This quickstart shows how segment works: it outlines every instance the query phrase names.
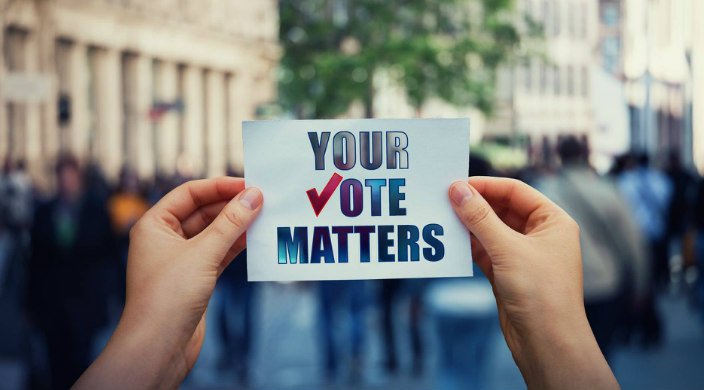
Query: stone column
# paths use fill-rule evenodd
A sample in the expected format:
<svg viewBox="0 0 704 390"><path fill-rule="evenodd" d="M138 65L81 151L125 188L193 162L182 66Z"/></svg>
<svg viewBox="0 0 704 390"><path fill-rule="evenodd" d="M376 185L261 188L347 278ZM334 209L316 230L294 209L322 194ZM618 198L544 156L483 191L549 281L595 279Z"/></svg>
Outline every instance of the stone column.
<svg viewBox="0 0 704 390"><path fill-rule="evenodd" d="M25 158L24 138L26 123L25 104L17 102L8 102L3 107L7 116L5 121L7 128L6 138L5 136L7 154L14 158ZM4 30L3 55L3 64L7 66L7 72L20 72L25 71L26 53L26 33L15 30Z"/></svg>
<svg viewBox="0 0 704 390"><path fill-rule="evenodd" d="M68 138L68 150L82 160L88 157L88 148L90 120L89 113L88 91L89 85L88 75L89 71L88 66L87 46L81 42L74 42L70 48L68 63L69 71L69 89L68 93L70 97L71 113Z"/></svg>
<svg viewBox="0 0 704 390"><path fill-rule="evenodd" d="M116 179L122 164L122 150L123 140L122 136L123 126L121 82L121 56L118 51L111 49L95 50L96 62L95 73L97 128L93 158L100 163L106 176L111 179Z"/></svg>
<svg viewBox="0 0 704 390"><path fill-rule="evenodd" d="M247 97L246 84L242 74L239 73L228 76L227 80L227 114L228 122L227 127L229 144L227 150L228 162L235 171L241 174L244 172L243 155L242 130L242 121L246 118Z"/></svg>
<svg viewBox="0 0 704 390"><path fill-rule="evenodd" d="M698 0L692 1L693 10L692 15L693 19L692 24L694 30L692 34L692 44L693 102L693 137L692 141L694 162L700 174L704 174L704 40L695 37L704 37L704 24L699 20L704 10L704 2Z"/></svg>
<svg viewBox="0 0 704 390"><path fill-rule="evenodd" d="M39 132L38 149L39 155L37 161L42 169L41 176L44 182L48 185L45 169L53 164L59 150L58 114L57 110L58 100L58 87L56 61L56 35L54 18L54 2L39 1L35 3L39 22L37 28L37 46L38 50L37 63L39 72L49 77L51 84L49 90L49 94L39 107Z"/></svg>
<svg viewBox="0 0 704 390"><path fill-rule="evenodd" d="M206 113L207 155L208 153L207 163L206 176L210 177L224 174L226 166L226 146L225 100L224 76L221 72L213 71L206 72Z"/></svg>
<svg viewBox="0 0 704 390"><path fill-rule="evenodd" d="M205 131L204 126L205 122L204 111L204 99L203 74L202 69L192 66L186 66L183 71L183 87L182 85L184 110L183 114L184 138L184 156L186 164L190 165L196 175L202 174L205 168L204 163L204 138Z"/></svg>
<svg viewBox="0 0 704 390"><path fill-rule="evenodd" d="M21 103L25 106L24 113L24 130L22 135L23 141L19 143L22 149L21 153L26 160L28 171L35 180L40 180L42 189L47 184L41 179L44 175L42 149L42 135L41 107L43 103L35 102ZM40 69L39 65L40 49L38 43L38 35L35 31L31 31L26 35L25 48L25 66L23 71L35 75L39 74Z"/></svg>
<svg viewBox="0 0 704 390"><path fill-rule="evenodd" d="M9 152L8 137L9 139L9 132L7 114L8 116L7 103L1 93L0 95L0 118L4 118L4 120L0 120L0 161L4 161ZM3 58L0 59L0 86L4 81L4 77L7 70L5 55L3 52ZM0 22L0 43L4 49L6 44L5 39L7 38L5 32L5 25Z"/></svg>

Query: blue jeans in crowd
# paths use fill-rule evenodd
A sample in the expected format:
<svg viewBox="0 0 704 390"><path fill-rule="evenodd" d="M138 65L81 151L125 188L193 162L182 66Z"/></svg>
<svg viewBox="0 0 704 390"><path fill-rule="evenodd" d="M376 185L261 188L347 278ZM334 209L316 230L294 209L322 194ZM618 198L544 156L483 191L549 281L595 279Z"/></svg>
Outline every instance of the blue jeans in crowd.
<svg viewBox="0 0 704 390"><path fill-rule="evenodd" d="M364 317L366 302L366 285L364 281L351 280L349 281L323 281L319 283L319 292L321 316L320 324L322 326L326 373L330 376L334 375L337 370L341 353L335 339L335 329L343 329L347 332L353 368L359 368L362 356L362 348L364 340ZM342 324L335 320L336 309L341 309L349 316L343 317Z"/></svg>
<svg viewBox="0 0 704 390"><path fill-rule="evenodd" d="M695 246L697 262L699 273L697 292L697 297L699 308L700 313L703 321L704 319L704 232L699 232L696 237Z"/></svg>

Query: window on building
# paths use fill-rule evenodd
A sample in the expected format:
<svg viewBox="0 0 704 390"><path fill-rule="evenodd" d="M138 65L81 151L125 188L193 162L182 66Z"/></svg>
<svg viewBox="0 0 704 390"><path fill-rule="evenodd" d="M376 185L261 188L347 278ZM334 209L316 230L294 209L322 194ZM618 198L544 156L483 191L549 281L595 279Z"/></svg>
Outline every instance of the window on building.
<svg viewBox="0 0 704 390"><path fill-rule="evenodd" d="M631 143L630 148L633 150L641 150L645 146L643 141L642 124L642 113L640 108L629 104L628 108L630 120L630 135Z"/></svg>
<svg viewBox="0 0 704 390"><path fill-rule="evenodd" d="M5 67L8 72L20 72L25 70L26 46L28 35L27 31L11 27L4 30L5 36L3 48L3 55L5 63ZM17 157L24 158L24 143L23 138L25 134L25 104L9 103L6 104L7 138L4 142L12 153Z"/></svg>
<svg viewBox="0 0 704 390"><path fill-rule="evenodd" d="M122 140L122 154L125 158L126 162L131 161L135 157L130 142L134 141L131 137L130 131L136 124L136 115L134 101L136 78L135 80L134 56L126 51L121 54L121 84L122 112L123 117Z"/></svg>
<svg viewBox="0 0 704 390"><path fill-rule="evenodd" d="M540 77L539 75L540 92L544 94L547 90L548 80L548 72L549 68L547 64L545 62L541 62L540 65Z"/></svg>
<svg viewBox="0 0 704 390"><path fill-rule="evenodd" d="M559 67L554 65L553 70L553 91L555 95L560 95L561 91L561 72Z"/></svg>
<svg viewBox="0 0 704 390"><path fill-rule="evenodd" d="M151 59L151 90L152 105L158 101L160 68L160 61L157 59ZM151 127L151 140L153 161L155 169L155 173L160 171L160 157L158 131L158 127L155 121Z"/></svg>
<svg viewBox="0 0 704 390"><path fill-rule="evenodd" d="M544 33L547 36L550 32L550 24L551 24L549 19L550 11L549 4L548 0L543 0L542 4L541 17L541 21L543 25Z"/></svg>
<svg viewBox="0 0 704 390"><path fill-rule="evenodd" d="M587 4L584 0L580 4L580 13L579 11L580 19L580 34L579 34L581 38L586 38L587 36L588 20L587 8Z"/></svg>
<svg viewBox="0 0 704 390"><path fill-rule="evenodd" d="M57 124L61 131L59 131L59 149L62 151L67 150L70 142L68 138L69 134L67 128L71 122L71 92L70 87L71 81L70 62L73 43L71 41L63 39L57 39L55 45L55 64L57 79L57 91L58 95L57 108Z"/></svg>
<svg viewBox="0 0 704 390"><path fill-rule="evenodd" d="M554 36L558 36L560 34L561 24L561 9L560 5L559 0L555 0L553 4L553 29L552 31Z"/></svg>
<svg viewBox="0 0 704 390"><path fill-rule="evenodd" d="M225 117L224 121L225 127L225 162L228 175L233 174L232 170L234 167L232 159L232 152L234 148L232 137L232 129L235 125L232 123L234 116L230 109L232 106L232 93L231 89L233 85L233 81L234 76L230 73L226 73L224 77L224 84L225 108L224 113Z"/></svg>
<svg viewBox="0 0 704 390"><path fill-rule="evenodd" d="M614 74L618 74L620 70L620 52L621 50L620 45L621 43L619 37L615 36L609 36L603 38L600 44L602 61L604 69Z"/></svg>
<svg viewBox="0 0 704 390"><path fill-rule="evenodd" d="M581 83L582 81L581 90L582 96L586 97L589 95L590 83L589 75L589 71L587 66L582 66L581 71Z"/></svg>
<svg viewBox="0 0 704 390"><path fill-rule="evenodd" d="M186 64L178 64L177 71L177 94L178 100L181 102L182 108L184 103L186 76ZM179 124L178 151L179 157L185 153L186 137L186 126L184 118L184 115L180 114L179 117ZM226 112L230 112L227 109Z"/></svg>
<svg viewBox="0 0 704 390"><path fill-rule="evenodd" d="M571 2L568 5L568 16L567 14L568 20L567 24L568 23L567 27L568 27L569 36L573 38L576 36L576 30L577 28L575 24L575 9L574 4L575 3Z"/></svg>
<svg viewBox="0 0 704 390"><path fill-rule="evenodd" d="M209 90L208 85L209 74L210 70L206 69L201 70L202 88L202 96L203 124L203 134L202 138L203 152L203 160L202 164L203 170L203 174L209 174L211 161L210 157L210 133L209 128L210 128L208 111L210 102L208 95Z"/></svg>
<svg viewBox="0 0 704 390"><path fill-rule="evenodd" d="M604 26L609 27L614 27L618 25L619 21L619 11L618 4L614 3L605 3L601 8L601 21Z"/></svg>
<svg viewBox="0 0 704 390"><path fill-rule="evenodd" d="M151 78L152 86L151 90L152 94L152 101L155 102L158 100L158 96L160 69L160 61L157 59L153 59L151 62Z"/></svg>
<svg viewBox="0 0 704 390"><path fill-rule="evenodd" d="M530 92L532 88L532 84L533 72L532 62L528 62L524 67L524 79L525 91Z"/></svg>
<svg viewBox="0 0 704 390"><path fill-rule="evenodd" d="M96 143L98 120L97 112L98 100L100 97L97 89L98 87L96 79L97 70L99 66L98 62L99 52L100 49L90 46L86 52L87 69L88 73L87 77L88 83L87 81L88 111L89 124L87 138L89 156L96 158Z"/></svg>
<svg viewBox="0 0 704 390"><path fill-rule="evenodd" d="M569 65L567 68L567 92L568 96L574 96L575 94L574 87L575 89L574 80L574 70L573 66Z"/></svg>
<svg viewBox="0 0 704 390"><path fill-rule="evenodd" d="M28 36L28 32L18 28L10 27L5 30L5 37L3 51L4 49L4 57L6 69L11 72L24 70L25 65L26 43Z"/></svg>

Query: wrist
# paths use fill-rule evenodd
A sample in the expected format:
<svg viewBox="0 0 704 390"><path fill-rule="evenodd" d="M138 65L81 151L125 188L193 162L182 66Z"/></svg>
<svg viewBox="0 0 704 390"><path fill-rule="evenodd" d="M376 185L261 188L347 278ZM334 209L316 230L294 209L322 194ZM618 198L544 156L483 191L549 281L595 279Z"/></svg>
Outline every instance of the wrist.
<svg viewBox="0 0 704 390"><path fill-rule="evenodd" d="M139 389L146 388L177 388L187 374L189 369L182 344L175 340L167 333L155 326L150 326L146 321L138 323L123 315L107 346L96 360L74 385L74 389L88 388L92 389L107 388Z"/></svg>
<svg viewBox="0 0 704 390"><path fill-rule="evenodd" d="M617 388L618 385L594 337L590 326L583 310L577 310L570 313L562 313L558 315L546 316L543 324L531 328L519 356L515 356L516 362L526 381L528 389L581 388Z"/></svg>
<svg viewBox="0 0 704 390"><path fill-rule="evenodd" d="M186 343L181 335L175 330L170 328L168 323L164 324L157 321L135 320L125 316L120 321L113 337L115 346L120 349L119 354L126 360L130 361L135 378L139 378L139 387L160 388L176 388L188 373L189 369L185 355L185 347ZM109 344L113 344L112 337Z"/></svg>

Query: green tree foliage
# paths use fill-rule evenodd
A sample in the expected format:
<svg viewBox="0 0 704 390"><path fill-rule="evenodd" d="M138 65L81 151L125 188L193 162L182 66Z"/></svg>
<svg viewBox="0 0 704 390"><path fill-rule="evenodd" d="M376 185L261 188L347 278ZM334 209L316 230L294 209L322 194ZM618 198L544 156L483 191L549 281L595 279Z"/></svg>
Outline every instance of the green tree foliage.
<svg viewBox="0 0 704 390"><path fill-rule="evenodd" d="M373 117L374 79L382 71L405 89L408 102L419 112L424 102L434 96L455 105L471 105L487 113L491 112L498 67L516 58L520 41L512 0L280 0L280 37L284 51L279 73L281 104L300 118L331 118L346 112L354 101L363 102L367 117Z"/></svg>

